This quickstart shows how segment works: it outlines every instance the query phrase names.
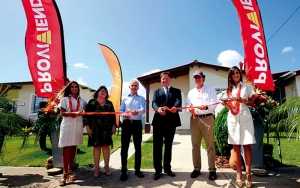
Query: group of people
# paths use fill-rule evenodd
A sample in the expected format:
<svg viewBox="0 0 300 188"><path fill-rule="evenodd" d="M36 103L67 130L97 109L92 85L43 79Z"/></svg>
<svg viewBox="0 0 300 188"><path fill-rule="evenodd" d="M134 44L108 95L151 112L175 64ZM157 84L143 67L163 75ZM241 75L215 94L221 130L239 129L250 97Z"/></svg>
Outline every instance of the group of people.
<svg viewBox="0 0 300 188"><path fill-rule="evenodd" d="M179 111L185 109L191 114L190 121L190 129L191 135L193 164L194 168L190 175L191 179L200 176L201 166L201 140L204 139L207 149L209 172L209 180L217 180L215 161L214 126L214 113L217 101L217 95L216 90L212 87L204 84L206 75L200 70L196 70L193 76L196 87L188 92L185 108L182 108L182 101L181 90L171 86L171 80L170 73L166 72L162 72L160 76L162 87L155 90L153 94L152 107L155 112L152 120L153 132L153 164L155 171L153 178L155 180L160 179L162 171L172 178L176 176L171 167L172 153L172 148L176 127L181 126ZM73 81L68 84L64 90L63 95L64 97L60 103L63 120L61 124L59 146L63 148L63 177L59 182L60 185L65 185L67 180L73 181L77 178L72 172L72 165L76 151L76 146L83 143L83 126L85 126L89 136L88 141L88 146L94 147L93 154L95 166L94 177L99 177L99 160L102 149L104 160L105 175L111 176L109 166L110 146L113 146L112 136L115 132L116 126L116 116L114 107L111 101L108 100L108 91L106 87L102 86L94 93L93 98L87 104L79 95L79 86L77 82ZM246 177L245 184L248 188L252 186L251 175L250 171L252 158L252 153L250 145L256 143L254 136L254 127L250 111L248 105L253 104L253 96L254 92L251 85L242 82L242 74L239 68L235 66L228 71L228 87L221 103L230 109L227 119L228 125L228 143L233 145L237 161L237 167L236 184L242 187L241 158L240 150L243 145L245 155L246 167ZM129 87L130 92L121 102L119 112L122 112L123 121L121 125L122 129L121 142L121 173L120 180L125 182L128 178L127 173L127 166L128 150L132 135L135 151L135 162L134 167L136 176L140 178L145 177L141 170L141 159L142 155L141 151L142 135L142 115L146 109L145 97L138 95L139 83L136 79L130 81ZM86 115L82 117L86 112L113 112L102 114ZM162 153L163 147L164 143L164 154Z"/></svg>

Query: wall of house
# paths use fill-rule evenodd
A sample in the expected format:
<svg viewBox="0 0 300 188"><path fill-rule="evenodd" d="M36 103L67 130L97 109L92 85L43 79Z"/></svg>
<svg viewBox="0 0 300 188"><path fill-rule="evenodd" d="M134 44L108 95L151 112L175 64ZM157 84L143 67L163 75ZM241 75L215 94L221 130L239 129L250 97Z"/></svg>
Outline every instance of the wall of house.
<svg viewBox="0 0 300 188"><path fill-rule="evenodd" d="M29 118L36 119L37 115L36 113L33 113L33 102L35 94L35 89L33 84L22 84L22 87L19 92L18 101L17 114L21 115L26 118Z"/></svg>
<svg viewBox="0 0 300 188"><path fill-rule="evenodd" d="M300 75L296 76L295 77L295 83L296 81L295 86L296 86L295 89L295 96L299 96L300 98Z"/></svg>
<svg viewBox="0 0 300 188"><path fill-rule="evenodd" d="M292 77L283 81L285 81L285 89L286 99L287 101L291 99L292 97L297 96L296 94L297 88L296 77Z"/></svg>

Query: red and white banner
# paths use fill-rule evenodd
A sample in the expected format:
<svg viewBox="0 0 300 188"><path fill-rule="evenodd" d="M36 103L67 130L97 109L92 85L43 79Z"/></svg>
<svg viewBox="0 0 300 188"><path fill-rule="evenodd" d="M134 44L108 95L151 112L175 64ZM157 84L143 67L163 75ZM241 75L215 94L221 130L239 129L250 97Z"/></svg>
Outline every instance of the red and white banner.
<svg viewBox="0 0 300 188"><path fill-rule="evenodd" d="M122 72L120 64L118 58L112 49L111 50L108 46L101 44L99 44L99 46L108 65L110 69L112 77L113 77L113 84L112 84L109 96L109 100L113 103L115 111L119 111L122 95L122 86L123 82L122 77ZM119 115L116 115L116 123L119 127Z"/></svg>
<svg viewBox="0 0 300 188"><path fill-rule="evenodd" d="M28 64L33 82L36 90L36 95L40 97L55 97L55 93L61 90L64 85L64 78L66 74L65 66L66 68L64 49L62 24L59 12L56 4L54 0L22 0L27 19L27 27L25 41L25 46L28 60Z"/></svg>
<svg viewBox="0 0 300 188"><path fill-rule="evenodd" d="M232 0L232 1L236 8L240 22L241 32L244 48L244 59L246 75L247 79L258 86L263 90L267 90L274 91L274 85L269 63L267 49L263 27L259 8L256 0Z"/></svg>

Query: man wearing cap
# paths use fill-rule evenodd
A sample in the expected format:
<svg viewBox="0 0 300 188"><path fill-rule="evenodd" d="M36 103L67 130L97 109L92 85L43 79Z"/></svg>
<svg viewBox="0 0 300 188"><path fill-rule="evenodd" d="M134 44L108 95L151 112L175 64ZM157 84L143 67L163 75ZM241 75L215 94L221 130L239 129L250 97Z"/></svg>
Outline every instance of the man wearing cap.
<svg viewBox="0 0 300 188"><path fill-rule="evenodd" d="M155 171L153 178L154 180L158 180L161 177L162 167L167 175L173 177L175 176L171 169L172 145L176 129L176 127L181 126L180 116L176 108L182 106L181 90L173 87L170 84L171 80L169 72L162 72L160 76L162 87L155 90L153 96L152 106L155 111L152 123L153 129L153 160ZM165 147L163 163L163 168L162 166L162 154L163 142Z"/></svg>
<svg viewBox="0 0 300 188"><path fill-rule="evenodd" d="M194 169L190 176L191 178L195 178L200 175L201 165L201 154L200 150L202 137L203 137L207 147L207 151L209 171L209 180L214 180L218 177L216 176L215 157L214 134L214 111L217 105L209 105L217 102L217 98L216 91L213 87L205 85L204 86L205 76L201 70L196 70L193 75L196 87L189 91L186 102L186 107L191 107L187 111L195 115L191 115L190 120L190 127L192 146L192 152Z"/></svg>

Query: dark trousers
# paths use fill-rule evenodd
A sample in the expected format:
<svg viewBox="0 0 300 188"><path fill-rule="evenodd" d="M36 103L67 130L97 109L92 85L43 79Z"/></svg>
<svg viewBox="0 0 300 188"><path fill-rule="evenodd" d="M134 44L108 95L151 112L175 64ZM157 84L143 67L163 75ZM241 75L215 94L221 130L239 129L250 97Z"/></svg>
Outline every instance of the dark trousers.
<svg viewBox="0 0 300 188"><path fill-rule="evenodd" d="M46 144L46 139L48 135L50 138L50 142L51 140L51 133L49 132L49 128L46 129L46 127L44 131L43 129L40 133L39 137L39 141L40 149L45 150L47 149Z"/></svg>
<svg viewBox="0 0 300 188"><path fill-rule="evenodd" d="M141 120L124 120L122 124L121 146L121 161L122 167L121 171L124 173L128 172L127 171L127 164L128 152L131 136L133 136L133 139L135 151L135 164L134 168L136 171L140 171L141 163L141 156L142 156L141 152L142 132L142 124Z"/></svg>
<svg viewBox="0 0 300 188"><path fill-rule="evenodd" d="M164 171L167 172L171 170L172 149L172 145L176 128L177 127L173 127L165 125L155 125L157 126L153 126L153 158L154 168L156 173L161 173L162 171L162 158L163 140L164 138L164 144L165 149L164 150L164 156L163 163Z"/></svg>

